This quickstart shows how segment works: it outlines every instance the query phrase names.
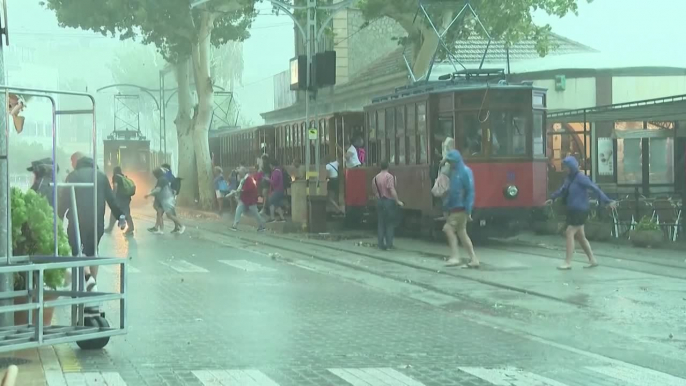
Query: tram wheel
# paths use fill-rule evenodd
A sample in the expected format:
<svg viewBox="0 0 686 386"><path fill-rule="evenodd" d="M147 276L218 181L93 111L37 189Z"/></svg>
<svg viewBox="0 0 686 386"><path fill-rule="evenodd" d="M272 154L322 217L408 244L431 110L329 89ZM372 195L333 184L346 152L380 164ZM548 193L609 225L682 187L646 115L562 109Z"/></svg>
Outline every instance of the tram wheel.
<svg viewBox="0 0 686 386"><path fill-rule="evenodd" d="M111 337L105 337L101 338L93 339L81 341L77 341L77 345L84 350L98 350L104 348L108 343ZM107 328L110 327L109 323L104 317L100 316L93 316L89 317L84 317L84 326L91 327Z"/></svg>

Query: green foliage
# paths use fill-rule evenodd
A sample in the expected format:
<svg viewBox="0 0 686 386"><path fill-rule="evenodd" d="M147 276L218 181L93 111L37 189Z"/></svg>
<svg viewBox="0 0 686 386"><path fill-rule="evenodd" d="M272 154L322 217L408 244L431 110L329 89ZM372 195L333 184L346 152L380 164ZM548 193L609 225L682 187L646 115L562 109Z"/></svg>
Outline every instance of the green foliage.
<svg viewBox="0 0 686 386"><path fill-rule="evenodd" d="M255 15L254 4L256 0L234 0L230 2L217 0L193 10L189 8L190 0L139 0L134 2L127 0L46 0L41 3L49 9L55 12L60 26L82 29L125 40L139 40L144 44L153 44L168 62L176 63L189 57L194 44L199 39L197 26L204 13L210 13L215 16L210 38L212 46L220 46L229 41L241 41L250 36L248 30Z"/></svg>
<svg viewBox="0 0 686 386"><path fill-rule="evenodd" d="M435 24L441 25L441 21L454 18L467 1L469 1L490 35L495 39L503 39L508 46L527 39L535 41L537 51L543 57L552 49L549 37L551 29L550 25L537 25L533 22L532 13L539 10L562 18L569 13L577 14L579 0L435 0L425 1L427 12ZM397 38L401 44L416 43L423 41L422 34L430 27L425 17L417 17L417 24L412 23L418 8L418 0L361 0L356 4L362 11L365 18L370 22L385 16L394 19L408 32L408 37ZM463 21L455 24L446 35L447 43L454 42L473 33L485 36L484 32L470 13Z"/></svg>
<svg viewBox="0 0 686 386"><path fill-rule="evenodd" d="M659 225L653 218L648 216L644 216L636 226L635 230L640 231L659 231L660 229Z"/></svg>
<svg viewBox="0 0 686 386"><path fill-rule="evenodd" d="M14 256L37 255L50 256L54 255L53 219L53 210L45 198L31 190L24 193L13 187L11 193L12 217L12 236L13 252ZM47 270L44 274L44 284L54 289L64 284L64 270ZM67 236L59 220L58 227L58 256L70 256L71 250ZM24 289L26 285L24 276L20 274L15 274L15 289Z"/></svg>

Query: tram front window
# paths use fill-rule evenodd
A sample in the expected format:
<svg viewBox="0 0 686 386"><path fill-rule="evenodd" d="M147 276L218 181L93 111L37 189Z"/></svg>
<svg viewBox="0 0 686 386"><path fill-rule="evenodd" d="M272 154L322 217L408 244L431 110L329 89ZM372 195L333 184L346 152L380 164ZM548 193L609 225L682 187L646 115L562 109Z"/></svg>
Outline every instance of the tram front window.
<svg viewBox="0 0 686 386"><path fill-rule="evenodd" d="M525 114L499 111L491 111L492 128L490 137L491 151L491 155L495 157L504 157L521 156L526 154L526 130L528 126L528 120Z"/></svg>

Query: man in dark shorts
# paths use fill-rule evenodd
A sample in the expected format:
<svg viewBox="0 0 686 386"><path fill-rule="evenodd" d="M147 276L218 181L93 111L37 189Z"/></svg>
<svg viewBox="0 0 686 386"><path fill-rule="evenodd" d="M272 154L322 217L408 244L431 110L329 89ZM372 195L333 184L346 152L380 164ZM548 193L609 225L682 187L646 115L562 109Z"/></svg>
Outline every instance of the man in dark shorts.
<svg viewBox="0 0 686 386"><path fill-rule="evenodd" d="M616 203L605 195L597 185L591 181L591 179L579 170L579 164L576 158L572 156L568 156L562 161L563 169L567 171L568 175L563 184L558 190L551 195L551 199L547 201L548 205L552 204L554 200L561 198L565 200L566 210L566 254L565 263L557 268L561 270L570 270L574 251L575 240L579 242L589 260L589 264L585 268L593 268L598 266L598 262L595 258L589 242L586 237L584 227L590 208L588 192L590 190L594 192L598 197L601 204L606 204L613 208L616 206Z"/></svg>

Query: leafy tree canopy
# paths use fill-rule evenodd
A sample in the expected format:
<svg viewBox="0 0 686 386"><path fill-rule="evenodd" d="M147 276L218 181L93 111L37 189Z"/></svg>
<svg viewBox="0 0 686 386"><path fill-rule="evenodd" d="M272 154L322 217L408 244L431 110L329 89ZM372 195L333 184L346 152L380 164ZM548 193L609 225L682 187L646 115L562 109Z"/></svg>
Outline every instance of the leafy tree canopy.
<svg viewBox="0 0 686 386"><path fill-rule="evenodd" d="M541 56L545 56L551 48L549 38L551 27L547 25L538 25L533 22L532 13L541 10L550 15L562 17L570 13L577 14L579 0L422 0L434 23L438 25L439 31L444 30L439 26L444 25L444 21L452 19L467 2L471 4L490 35L494 38L504 40L508 46L528 38L535 41L538 52ZM421 43L422 36L430 27L425 17L418 17L415 23L414 18L418 8L419 0L361 0L356 4L362 11L368 23L385 16L394 19L408 32L408 37L400 42ZM472 33L485 35L475 19L469 14L463 21L453 26L446 36L447 42L453 42Z"/></svg>
<svg viewBox="0 0 686 386"><path fill-rule="evenodd" d="M191 12L189 0L140 0L133 2L126 0L46 0L41 3L55 13L61 27L70 27L93 31L107 36L118 37L123 40L139 38L143 44L154 44L165 59L172 64L189 57L192 49L192 44L199 39L197 26L203 13L209 12L214 15L214 20L211 41L212 45L219 46L229 41L240 41L249 37L248 29L255 15L254 0L213 1Z"/></svg>

